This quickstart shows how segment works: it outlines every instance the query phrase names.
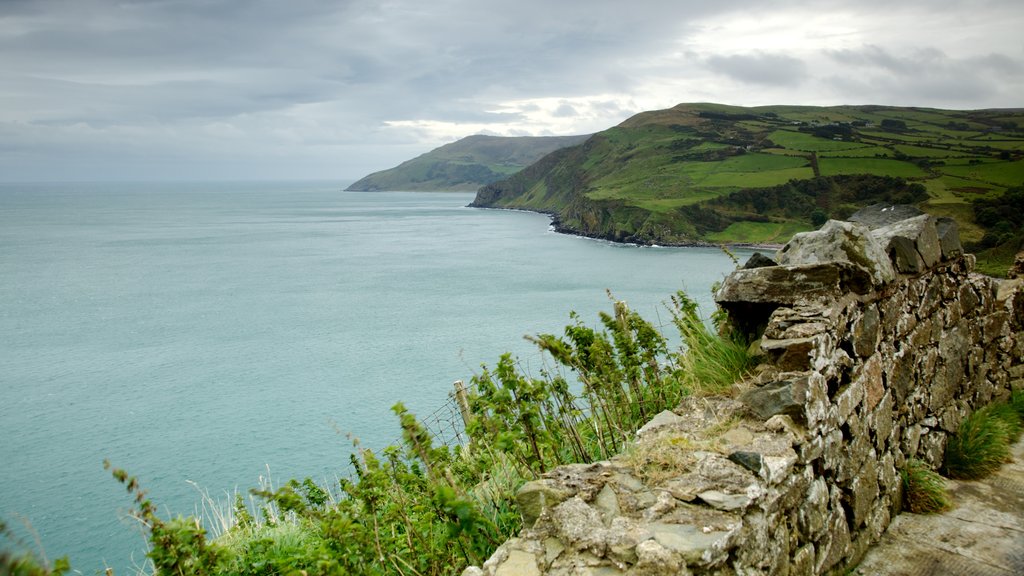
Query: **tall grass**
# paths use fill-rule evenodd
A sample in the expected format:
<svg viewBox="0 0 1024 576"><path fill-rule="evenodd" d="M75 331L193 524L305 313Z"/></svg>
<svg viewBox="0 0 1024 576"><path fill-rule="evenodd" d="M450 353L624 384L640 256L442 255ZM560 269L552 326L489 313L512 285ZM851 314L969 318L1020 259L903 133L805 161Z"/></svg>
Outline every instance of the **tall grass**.
<svg viewBox="0 0 1024 576"><path fill-rule="evenodd" d="M746 343L729 335L722 336L711 332L699 315L697 304L682 291L672 297L673 309L673 322L679 331L685 347L675 358L684 387L693 393L701 395L720 394L727 391L749 371L753 363Z"/></svg>
<svg viewBox="0 0 1024 576"><path fill-rule="evenodd" d="M943 469L950 478L973 480L983 478L995 472L1010 456L1010 444L1021 435L1021 415L1012 404L1001 403L987 406L976 411L962 422L956 434L948 440L944 460Z"/></svg>
<svg viewBox="0 0 1024 576"><path fill-rule="evenodd" d="M913 513L924 514L941 512L950 508L952 503L943 479L939 474L929 468L924 462L914 459L909 459L901 472L901 476L903 488L903 501L904 509Z"/></svg>

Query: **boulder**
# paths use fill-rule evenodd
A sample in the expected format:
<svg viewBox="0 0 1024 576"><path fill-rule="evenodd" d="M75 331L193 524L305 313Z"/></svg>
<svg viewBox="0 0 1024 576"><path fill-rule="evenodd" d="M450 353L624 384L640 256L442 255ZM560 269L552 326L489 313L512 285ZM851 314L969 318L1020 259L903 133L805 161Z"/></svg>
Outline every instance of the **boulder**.
<svg viewBox="0 0 1024 576"><path fill-rule="evenodd" d="M817 231L796 234L778 253L776 259L781 266L795 266L818 265L828 263L846 263L862 271L870 278L871 284L877 287L895 280L895 273L884 248L871 233L870 229L860 224L830 220Z"/></svg>
<svg viewBox="0 0 1024 576"><path fill-rule="evenodd" d="M963 254L963 249L960 240L958 230L958 224L954 219L946 217L941 217L936 220L936 230L939 240L943 260L948 260L959 257ZM1024 266L1024 260L1020 263Z"/></svg>
<svg viewBox="0 0 1024 576"><path fill-rule="evenodd" d="M935 265L941 260L943 254L934 217L924 214L912 218L899 221L886 226L874 229L872 233L890 256L896 269L901 273L910 274L918 274Z"/></svg>
<svg viewBox="0 0 1024 576"><path fill-rule="evenodd" d="M759 252L755 252L742 267L742 269L752 269L764 267L776 266L779 264L772 259L764 255Z"/></svg>

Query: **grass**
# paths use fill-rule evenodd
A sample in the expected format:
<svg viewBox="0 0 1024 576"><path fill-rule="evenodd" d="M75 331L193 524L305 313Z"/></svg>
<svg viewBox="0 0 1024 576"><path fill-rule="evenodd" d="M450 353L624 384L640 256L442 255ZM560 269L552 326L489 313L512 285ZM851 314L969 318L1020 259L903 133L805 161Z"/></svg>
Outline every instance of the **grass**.
<svg viewBox="0 0 1024 576"><path fill-rule="evenodd" d="M952 503L943 478L937 473L929 468L924 462L914 459L909 459L901 472L903 488L903 505L905 510L912 513L925 514L941 512L950 509Z"/></svg>
<svg viewBox="0 0 1024 576"><path fill-rule="evenodd" d="M715 242L733 242L759 244L768 243L776 243L781 244L787 242L795 233L810 230L808 226L798 222L762 222L742 221L732 223L724 230L720 232L709 234L708 238Z"/></svg>
<svg viewBox="0 0 1024 576"><path fill-rule="evenodd" d="M846 174L871 174L907 178L923 178L928 174L916 165L911 163L892 159L870 158L822 158L818 160L822 176L828 176Z"/></svg>
<svg viewBox="0 0 1024 576"><path fill-rule="evenodd" d="M713 333L698 315L696 304L681 292L672 298L673 306L673 322L678 329L685 344L685 349L676 358L681 379L685 388L697 395L710 395L727 393L753 368L754 362L748 352L748 347L745 343Z"/></svg>
<svg viewBox="0 0 1024 576"><path fill-rule="evenodd" d="M1018 408L1022 402L1016 398L1017 405L1003 403L990 405L976 411L962 422L956 435L950 438L946 448L943 469L946 475L952 478L970 480L983 478L995 472L1010 457L1010 445L1021 433L1021 418Z"/></svg>

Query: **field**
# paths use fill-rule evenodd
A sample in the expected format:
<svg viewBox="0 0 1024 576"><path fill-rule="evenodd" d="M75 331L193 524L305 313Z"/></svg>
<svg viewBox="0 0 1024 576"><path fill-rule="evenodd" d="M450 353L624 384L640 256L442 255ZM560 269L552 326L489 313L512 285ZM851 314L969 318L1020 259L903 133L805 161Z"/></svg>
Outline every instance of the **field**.
<svg viewBox="0 0 1024 576"><path fill-rule="evenodd" d="M1001 197L1005 192L1024 185L1024 110L987 110L961 111L873 106L806 107L794 106L738 107L714 104L681 104L670 109L641 113L613 128L597 134L547 172L509 179L512 184L498 184L492 191L506 207L542 209L559 213L565 226L590 235L652 243L721 242L784 242L787 236L830 218L844 218L860 207L873 202L911 202L938 216L952 216L959 222L965 241L981 243L993 226L975 222L973 203ZM1004 225L998 237L1007 237Z"/></svg>

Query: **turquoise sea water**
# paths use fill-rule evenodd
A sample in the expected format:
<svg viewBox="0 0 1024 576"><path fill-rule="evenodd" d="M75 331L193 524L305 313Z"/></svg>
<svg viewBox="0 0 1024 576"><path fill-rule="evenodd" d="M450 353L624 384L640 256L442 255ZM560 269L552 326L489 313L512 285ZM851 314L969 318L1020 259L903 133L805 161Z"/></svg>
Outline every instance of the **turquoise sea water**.
<svg viewBox="0 0 1024 576"><path fill-rule="evenodd" d="M542 360L522 335L562 330L572 309L594 324L599 310L609 310L606 288L652 320L668 321L662 302L682 287L710 308L710 286L734 266L716 249L638 248L554 234L544 215L465 208L471 194L417 193L346 193L333 183L119 184L1 184L0 198L0 519L27 518L49 557L69 554L73 567L87 574L108 565L121 575L143 560L143 538L125 515L131 499L101 466L105 458L135 475L167 514L192 514L199 498L190 480L215 496L256 486L258 476L333 478L347 471L350 431L372 448L385 446L401 435L389 407L399 399L421 416L443 406L454 379L468 380L482 363L494 364L502 352L515 352L527 366L540 367Z"/></svg>

